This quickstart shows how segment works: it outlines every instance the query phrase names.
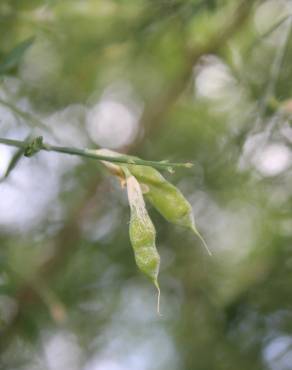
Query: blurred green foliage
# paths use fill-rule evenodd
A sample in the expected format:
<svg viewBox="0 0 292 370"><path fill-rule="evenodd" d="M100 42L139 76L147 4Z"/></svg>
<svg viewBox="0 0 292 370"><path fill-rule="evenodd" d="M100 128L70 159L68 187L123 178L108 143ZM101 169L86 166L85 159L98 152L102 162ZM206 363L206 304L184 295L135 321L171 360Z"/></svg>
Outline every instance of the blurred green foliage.
<svg viewBox="0 0 292 370"><path fill-rule="evenodd" d="M192 233L166 223L151 206L148 211L157 229L157 245L161 258L160 284L162 317L156 316L156 293L137 271L128 235L129 211L125 192L116 180L93 160L82 160L59 154L40 153L32 158L21 158L0 185L0 369L168 370L225 370L292 369L292 299L291 292L292 270L291 124L292 68L291 3L283 0L245 1L246 17L235 12L239 1L159 0L70 0L62 1L2 0L0 6L0 137L24 139L32 134L43 135L45 141L80 147L107 147L151 160L192 161L195 167L181 170L164 176L179 188L192 205L197 225L214 253L210 258ZM16 152L0 145L0 172L4 176ZM10 70L3 67L15 50L19 50Z"/></svg>

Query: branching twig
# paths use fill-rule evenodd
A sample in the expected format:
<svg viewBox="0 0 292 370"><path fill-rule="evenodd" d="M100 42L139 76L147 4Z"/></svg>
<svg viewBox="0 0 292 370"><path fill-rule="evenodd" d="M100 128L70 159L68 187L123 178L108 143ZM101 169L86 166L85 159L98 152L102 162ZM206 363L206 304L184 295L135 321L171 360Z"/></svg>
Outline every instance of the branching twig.
<svg viewBox="0 0 292 370"><path fill-rule="evenodd" d="M50 127L46 125L39 119L34 115L29 112L24 111L19 108L14 104L1 98L0 99L0 104L7 107L13 112L17 115L24 119L27 123L27 121L30 122L33 127L41 127L45 129L46 131L51 132L51 131Z"/></svg>
<svg viewBox="0 0 292 370"><path fill-rule="evenodd" d="M261 131L265 116L269 107L270 100L274 98L276 85L278 81L282 66L285 54L286 49L291 32L292 28L292 17L288 16L280 23L284 26L284 21L287 22L286 28L282 34L279 43L270 71L270 77L265 90L261 98L257 107L257 116L255 122L251 119L249 125L243 129L238 136L238 141L241 145L245 139L246 141L246 134L249 132L248 136L249 138L255 135ZM265 130L266 135L265 139L261 143L261 149L266 145L270 138L273 130L278 120L276 119L270 121L268 126L267 124ZM259 150L259 144L247 153L244 154L245 161L249 162L252 157L254 156L255 152Z"/></svg>
<svg viewBox="0 0 292 370"><path fill-rule="evenodd" d="M249 47L247 51L247 55L251 54L250 53L262 40L267 38L268 37L288 19L292 17L292 14L287 14L289 15L286 15L277 22L264 33L257 38Z"/></svg>
<svg viewBox="0 0 292 370"><path fill-rule="evenodd" d="M258 119L261 120L265 113L268 106L268 101L273 97L275 88L279 77L282 66L287 45L291 30L292 24L292 19L290 15L285 21L287 23L285 32L283 32L281 40L280 40L278 49L271 67L270 76L262 102L261 101L262 106L260 106L260 113Z"/></svg>
<svg viewBox="0 0 292 370"><path fill-rule="evenodd" d="M105 161L114 163L135 164L135 165L150 166L160 169L172 169L172 167L183 167L188 168L192 166L192 163L177 163L165 161L149 161L137 158L133 158L129 156L123 155L116 157L105 156L95 153L95 151L91 149L82 149L70 147L55 146L47 143L42 142L41 137L34 139L30 144L25 139L24 141L0 138L0 144L3 144L16 147L25 149L29 149L31 146L36 145L36 148L32 150L32 152L29 156L40 150L57 152L89 158L95 159L101 161ZM38 142L35 141L38 139Z"/></svg>

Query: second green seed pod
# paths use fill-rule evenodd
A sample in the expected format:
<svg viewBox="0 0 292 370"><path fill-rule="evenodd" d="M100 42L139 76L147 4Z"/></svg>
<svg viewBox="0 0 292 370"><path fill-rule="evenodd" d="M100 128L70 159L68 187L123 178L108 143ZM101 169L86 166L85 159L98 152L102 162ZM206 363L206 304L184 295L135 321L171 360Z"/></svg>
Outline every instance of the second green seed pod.
<svg viewBox="0 0 292 370"><path fill-rule="evenodd" d="M186 227L192 230L201 240L209 254L211 253L203 238L196 227L193 215L192 208L190 204L180 191L180 190L170 183L154 168L146 166L128 165L129 171L136 177L139 182L145 189L145 196L150 202L161 214L165 219L172 223Z"/></svg>

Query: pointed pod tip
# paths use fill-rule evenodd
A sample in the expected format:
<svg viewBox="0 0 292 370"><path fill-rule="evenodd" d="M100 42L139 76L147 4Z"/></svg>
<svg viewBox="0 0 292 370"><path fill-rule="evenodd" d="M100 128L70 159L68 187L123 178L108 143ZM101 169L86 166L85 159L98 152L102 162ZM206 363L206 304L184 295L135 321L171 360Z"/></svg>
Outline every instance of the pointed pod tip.
<svg viewBox="0 0 292 370"><path fill-rule="evenodd" d="M162 315L160 311L160 288L157 280L154 280L153 282L157 290L157 313L159 316L163 316Z"/></svg>
<svg viewBox="0 0 292 370"><path fill-rule="evenodd" d="M192 168L194 165L193 163L189 162L185 163L184 162L184 167L188 168Z"/></svg>
<svg viewBox="0 0 292 370"><path fill-rule="evenodd" d="M212 257L212 253L203 237L199 232L194 225L191 228L193 231L199 238L206 250L210 257L211 255Z"/></svg>

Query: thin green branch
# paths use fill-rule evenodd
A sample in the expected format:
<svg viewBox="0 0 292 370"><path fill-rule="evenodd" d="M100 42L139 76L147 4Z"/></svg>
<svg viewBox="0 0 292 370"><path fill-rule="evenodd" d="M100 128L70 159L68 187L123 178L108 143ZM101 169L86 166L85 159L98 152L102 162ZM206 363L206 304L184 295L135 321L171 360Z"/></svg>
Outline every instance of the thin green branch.
<svg viewBox="0 0 292 370"><path fill-rule="evenodd" d="M248 54L264 39L265 39L269 36L278 28L288 19L292 17L292 14L287 14L289 15L286 15L277 22L270 28L264 33L257 38L250 46L247 51L247 55Z"/></svg>
<svg viewBox="0 0 292 370"><path fill-rule="evenodd" d="M257 131L265 115L269 105L269 100L274 97L274 93L275 89L281 70L285 54L286 49L291 32L292 24L292 20L291 16L286 18L285 22L287 22L286 28L283 32L281 36L281 40L279 40L279 45L277 50L275 56L274 60L271 66L270 74L270 78L266 87L266 90L259 104L258 110L259 112L255 125L254 130Z"/></svg>
<svg viewBox="0 0 292 370"><path fill-rule="evenodd" d="M281 36L281 40L279 40L279 45L276 51L274 59L271 65L270 73L270 77L263 95L261 98L257 107L257 116L255 122L251 118L249 125L245 126L238 136L238 141L239 145L243 146L244 141L248 132L250 137L251 136L256 134L261 131L264 121L265 116L268 109L271 105L271 101L277 107L277 102L275 97L274 97L276 85L280 74L283 63L288 42L291 34L292 26L292 16L290 15L281 20L280 25L287 21L286 29L282 32ZM265 131L267 135L261 144L261 148L263 148L269 140L277 122L277 116L275 120L270 120L269 124L265 126ZM255 146L249 153L245 155L245 160L248 161L253 157L255 151L259 150L259 146Z"/></svg>
<svg viewBox="0 0 292 370"><path fill-rule="evenodd" d="M32 154L40 150L57 152L62 153L84 157L94 159L101 161L105 161L115 163L132 164L146 166L151 166L159 169L163 169L170 170L174 167L181 167L188 168L192 167L192 163L176 163L165 161L149 161L141 159L133 158L129 156L123 155L117 157L113 157L96 154L93 149L83 149L71 147L66 147L51 145L47 143L42 142L40 139L37 144L37 148L33 149ZM27 149L33 142L28 143L27 141L16 140L10 139L0 138L0 144L3 144L11 146L20 148Z"/></svg>
<svg viewBox="0 0 292 370"><path fill-rule="evenodd" d="M17 115L24 119L25 121L29 121L32 125L34 127L40 127L45 128L46 131L51 132L51 130L49 126L45 125L42 121L32 114L28 112L22 110L12 103L1 98L0 99L0 104L7 107L13 112Z"/></svg>

